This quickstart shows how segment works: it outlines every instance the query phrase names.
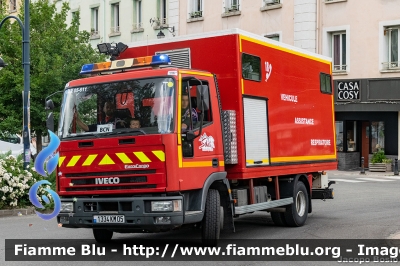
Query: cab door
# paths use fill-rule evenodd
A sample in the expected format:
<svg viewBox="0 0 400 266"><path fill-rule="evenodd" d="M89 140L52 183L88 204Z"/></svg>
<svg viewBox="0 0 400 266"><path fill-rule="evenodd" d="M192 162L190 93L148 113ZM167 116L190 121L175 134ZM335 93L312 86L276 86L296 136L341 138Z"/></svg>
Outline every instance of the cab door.
<svg viewBox="0 0 400 266"><path fill-rule="evenodd" d="M212 74L199 72L182 72L180 87L178 93L178 115L181 119L177 118L178 124L178 137L180 137L182 156L179 166L182 171L182 176L181 189L187 189L202 188L207 177L215 172L224 171L223 142L221 128L220 114L214 78ZM185 109L182 109L184 102L189 95L189 107L192 111L190 129L184 129L182 125L185 118L183 118ZM201 118L203 115L203 124L201 128ZM204 99L203 104L201 101L201 93ZM191 140L190 135L195 137Z"/></svg>

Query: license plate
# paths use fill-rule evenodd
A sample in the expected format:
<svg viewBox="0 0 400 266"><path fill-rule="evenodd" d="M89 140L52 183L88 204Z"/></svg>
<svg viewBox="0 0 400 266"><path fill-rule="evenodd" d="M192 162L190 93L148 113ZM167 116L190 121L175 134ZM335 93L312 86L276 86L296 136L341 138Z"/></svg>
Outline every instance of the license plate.
<svg viewBox="0 0 400 266"><path fill-rule="evenodd" d="M95 215L97 216L93 216L93 223L125 223L124 215Z"/></svg>

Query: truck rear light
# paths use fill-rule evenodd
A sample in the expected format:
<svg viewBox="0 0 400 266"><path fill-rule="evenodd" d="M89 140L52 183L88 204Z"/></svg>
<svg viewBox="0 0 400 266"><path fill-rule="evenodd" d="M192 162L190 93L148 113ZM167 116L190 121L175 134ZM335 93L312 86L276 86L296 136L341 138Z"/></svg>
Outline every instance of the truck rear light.
<svg viewBox="0 0 400 266"><path fill-rule="evenodd" d="M74 211L73 206L73 202L61 202L61 207L60 212L72 212Z"/></svg>
<svg viewBox="0 0 400 266"><path fill-rule="evenodd" d="M155 217L155 223L158 224L171 224L171 217Z"/></svg>
<svg viewBox="0 0 400 266"><path fill-rule="evenodd" d="M151 204L151 211L154 212L170 212L175 211L173 212L178 212L182 211L182 207L181 200L175 200L171 201L152 201Z"/></svg>

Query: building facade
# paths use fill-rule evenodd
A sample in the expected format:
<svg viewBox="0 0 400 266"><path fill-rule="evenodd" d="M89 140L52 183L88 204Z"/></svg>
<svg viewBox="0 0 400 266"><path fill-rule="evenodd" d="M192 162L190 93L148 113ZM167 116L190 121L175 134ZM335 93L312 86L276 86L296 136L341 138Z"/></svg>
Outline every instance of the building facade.
<svg viewBox="0 0 400 266"><path fill-rule="evenodd" d="M67 0L71 9L68 18L69 23L79 10L80 18L80 30L85 30L90 32L90 41L93 46L103 42L116 43L121 42L126 43L156 39L161 31L166 38L176 35L178 31L179 11L179 0ZM56 5L59 9L64 1L57 1Z"/></svg>
<svg viewBox="0 0 400 266"><path fill-rule="evenodd" d="M258 1L224 0L220 1L204 0L180 0L180 34L186 34L217 30L235 27L290 44L304 49L331 57L333 61L332 71L335 90L334 94L336 125L336 145L338 156L338 168L342 170L358 169L361 165L361 158L364 157L364 165L367 169L373 153L382 149L388 158L398 158L400 147L399 137L400 115L400 68L399 37L400 25L399 0L385 1L364 0L360 6L360 1L350 0L268 0Z"/></svg>
<svg viewBox="0 0 400 266"><path fill-rule="evenodd" d="M368 168L371 155L382 148L388 158L398 158L399 151L400 101L400 65L399 50L400 12L399 14L400 1L383 1L364 0L361 6L360 1L348 0L330 0L321 6L320 14L323 18L318 26L321 30L320 46L323 54L332 56L333 60L334 90L336 125L336 140L339 162L338 168L344 170L360 168L361 157L364 157L364 166Z"/></svg>

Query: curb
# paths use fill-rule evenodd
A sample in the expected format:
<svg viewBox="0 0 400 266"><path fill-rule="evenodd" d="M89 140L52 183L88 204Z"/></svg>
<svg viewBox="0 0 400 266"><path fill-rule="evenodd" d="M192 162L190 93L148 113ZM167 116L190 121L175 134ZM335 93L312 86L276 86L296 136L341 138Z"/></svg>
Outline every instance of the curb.
<svg viewBox="0 0 400 266"><path fill-rule="evenodd" d="M0 211L0 218L14 216L20 216L19 213L22 215L30 215L35 213L34 208L35 207L29 207L27 208L19 209L1 210Z"/></svg>

